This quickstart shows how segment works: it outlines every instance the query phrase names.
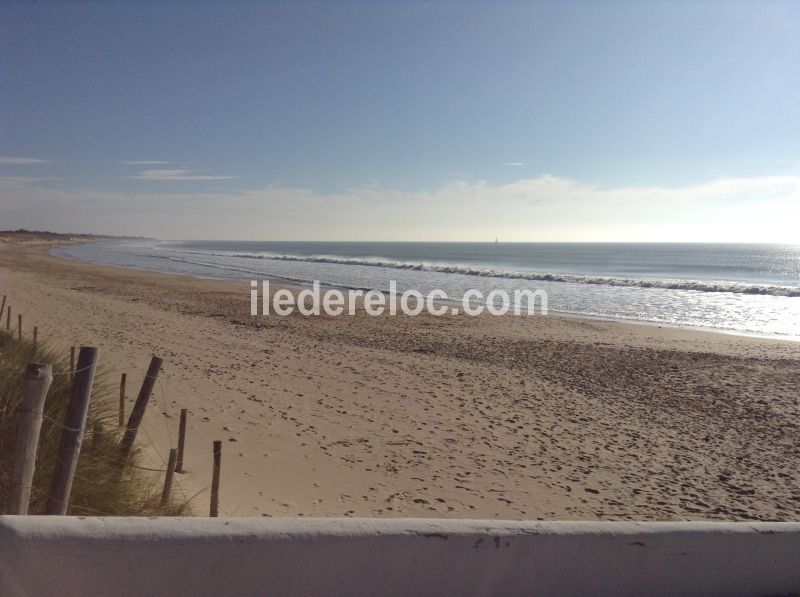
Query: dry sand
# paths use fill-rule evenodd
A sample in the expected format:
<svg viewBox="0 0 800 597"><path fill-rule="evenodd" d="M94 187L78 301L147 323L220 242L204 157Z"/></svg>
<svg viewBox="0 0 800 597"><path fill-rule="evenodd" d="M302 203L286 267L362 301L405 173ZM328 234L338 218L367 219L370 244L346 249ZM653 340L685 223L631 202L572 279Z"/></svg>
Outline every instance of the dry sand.
<svg viewBox="0 0 800 597"><path fill-rule="evenodd" d="M748 520L800 520L800 343L564 317L366 317L250 317L249 284L203 280L62 260L47 255L48 243L0 244L0 291L49 344L65 349L74 343L101 347L101 364L114 375L129 374L129 409L152 353L164 358L165 365L140 437L150 462L157 465L176 441L179 408L190 409L185 475L178 475L181 492L192 497L197 514L207 514L212 439L224 440L220 514L235 516L383 516L527 519Z"/></svg>

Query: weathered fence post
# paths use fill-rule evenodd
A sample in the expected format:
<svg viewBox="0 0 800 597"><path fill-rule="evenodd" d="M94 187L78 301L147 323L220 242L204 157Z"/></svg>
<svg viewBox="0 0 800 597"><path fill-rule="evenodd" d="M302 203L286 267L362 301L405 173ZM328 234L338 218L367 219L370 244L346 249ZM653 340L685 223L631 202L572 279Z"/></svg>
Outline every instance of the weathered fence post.
<svg viewBox="0 0 800 597"><path fill-rule="evenodd" d="M120 455L121 467L123 469L129 458L148 403L150 398L159 372L163 361L160 357L153 356L146 375L128 421L126 430L120 445Z"/></svg>
<svg viewBox="0 0 800 597"><path fill-rule="evenodd" d="M4 294L3 297L2 302L2 306L0 306L0 317L2 317L2 315L5 311L5 307L7 299L7 295Z"/></svg>
<svg viewBox="0 0 800 597"><path fill-rule="evenodd" d="M28 511L39 437L43 418L43 408L47 392L52 381L51 365L47 364L32 363L27 365L24 375L23 395L19 408L14 465L9 498L8 514L26 515Z"/></svg>
<svg viewBox="0 0 800 597"><path fill-rule="evenodd" d="M210 506L210 517L218 517L219 501L219 489L221 462L221 448L222 442L217 440L218 441L213 441L213 467Z"/></svg>
<svg viewBox="0 0 800 597"><path fill-rule="evenodd" d="M22 339L22 313L18 314L18 338L21 342Z"/></svg>
<svg viewBox="0 0 800 597"><path fill-rule="evenodd" d="M177 454L177 449L170 449L166 473L164 486L161 498L161 506L165 506L169 499L176 464Z"/></svg>
<svg viewBox="0 0 800 597"><path fill-rule="evenodd" d="M37 347L38 337L38 327L34 325L33 331L33 335L32 339L33 345L33 350L35 351Z"/></svg>
<svg viewBox="0 0 800 597"><path fill-rule="evenodd" d="M73 480L78 460L85 427L97 361L98 349L94 347L81 347L78 356L78 366L72 386L72 390L62 433L59 451L48 501L47 514L66 515Z"/></svg>
<svg viewBox="0 0 800 597"><path fill-rule="evenodd" d="M180 412L180 418L178 442L177 454L176 471L178 473L183 473L183 464L185 441L187 418L187 409L183 408Z"/></svg>
<svg viewBox="0 0 800 597"><path fill-rule="evenodd" d="M7 308L6 325L6 331L10 333L11 325L10 323L11 319L11 307L10 304Z"/></svg>
<svg viewBox="0 0 800 597"><path fill-rule="evenodd" d="M119 399L119 415L118 424L120 427L124 427L125 423L124 419L125 415L125 400L126 378L127 377L126 373L122 373L121 378L120 384Z"/></svg>

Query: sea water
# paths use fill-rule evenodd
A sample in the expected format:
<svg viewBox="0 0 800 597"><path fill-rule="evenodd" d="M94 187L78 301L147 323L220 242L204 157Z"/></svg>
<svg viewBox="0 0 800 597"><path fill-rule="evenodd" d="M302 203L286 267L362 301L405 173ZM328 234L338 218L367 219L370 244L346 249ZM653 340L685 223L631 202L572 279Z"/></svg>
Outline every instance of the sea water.
<svg viewBox="0 0 800 597"><path fill-rule="evenodd" d="M54 253L64 257L194 276L242 280L267 279L307 284L315 280L332 287L387 290L390 280L396 280L398 291L416 289L424 294L434 289L444 290L450 298L458 300L467 290L476 288L486 295L492 290L546 290L550 311L593 317L722 330L800 339L800 245L651 243L497 243L190 241L115 240L57 248Z"/></svg>

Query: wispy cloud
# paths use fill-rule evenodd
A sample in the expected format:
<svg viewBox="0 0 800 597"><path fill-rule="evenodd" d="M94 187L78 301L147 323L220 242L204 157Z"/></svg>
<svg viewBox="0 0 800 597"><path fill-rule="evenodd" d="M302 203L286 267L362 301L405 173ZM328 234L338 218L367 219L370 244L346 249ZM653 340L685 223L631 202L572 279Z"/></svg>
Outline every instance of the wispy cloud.
<svg viewBox="0 0 800 597"><path fill-rule="evenodd" d="M0 156L0 165L22 165L41 164L50 162L50 160L35 158L22 157Z"/></svg>
<svg viewBox="0 0 800 597"><path fill-rule="evenodd" d="M504 166L511 167L525 166L524 165L524 163L522 162L509 162L501 164Z"/></svg>
<svg viewBox="0 0 800 597"><path fill-rule="evenodd" d="M143 166L150 165L166 165L170 163L169 161L157 160L137 160L133 161L121 161L118 163L125 165Z"/></svg>
<svg viewBox="0 0 800 597"><path fill-rule="evenodd" d="M59 177L50 177L44 176L40 177L30 176L0 176L0 188L10 185L18 184L17 185L25 186L43 182L48 183L56 181L63 181L63 178Z"/></svg>
<svg viewBox="0 0 800 597"><path fill-rule="evenodd" d="M164 169L150 169L139 171L135 176L122 177L128 179L154 181L200 181L229 180L237 177L232 176L224 176L204 174L202 170Z"/></svg>

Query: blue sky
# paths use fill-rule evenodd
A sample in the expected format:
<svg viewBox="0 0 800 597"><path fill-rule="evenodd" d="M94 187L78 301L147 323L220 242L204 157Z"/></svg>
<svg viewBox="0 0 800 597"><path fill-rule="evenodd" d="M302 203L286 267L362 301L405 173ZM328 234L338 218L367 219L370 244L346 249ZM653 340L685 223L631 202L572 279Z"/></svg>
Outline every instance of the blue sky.
<svg viewBox="0 0 800 597"><path fill-rule="evenodd" d="M718 219L725 229L708 240L771 240L793 241L786 217L796 215L800 170L800 5L768 2L550 3L114 3L87 4L0 4L0 212L0 228L17 226L177 237L476 240L497 235L522 240L646 240L655 234L663 240L703 240L702 219ZM580 214L611 195L604 219L582 222ZM400 212L428 206L440 220L436 226ZM727 189L710 201L685 203L710 189ZM518 211L511 220L498 210ZM98 210L108 215L79 219ZM588 231L593 221L606 231ZM636 204L620 207L619 197Z"/></svg>

